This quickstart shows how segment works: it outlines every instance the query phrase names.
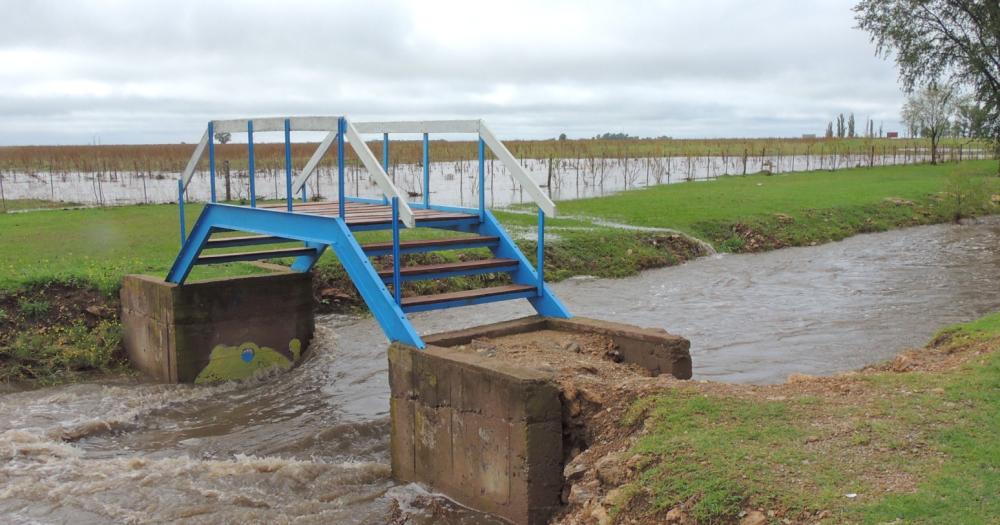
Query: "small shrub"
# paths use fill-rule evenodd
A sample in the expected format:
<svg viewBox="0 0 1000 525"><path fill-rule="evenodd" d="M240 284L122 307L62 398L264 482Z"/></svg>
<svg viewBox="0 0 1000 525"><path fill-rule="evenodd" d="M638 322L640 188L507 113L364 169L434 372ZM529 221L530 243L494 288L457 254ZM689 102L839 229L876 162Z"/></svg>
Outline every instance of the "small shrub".
<svg viewBox="0 0 1000 525"><path fill-rule="evenodd" d="M18 306L21 312L26 316L30 318L38 318L47 315L51 309L51 305L49 302L42 300L32 300L23 298L19 300Z"/></svg>
<svg viewBox="0 0 1000 525"><path fill-rule="evenodd" d="M942 204L943 210L946 216L957 222L963 218L972 217L985 212L991 205L991 193L986 178L969 175L956 170L950 174L945 186Z"/></svg>

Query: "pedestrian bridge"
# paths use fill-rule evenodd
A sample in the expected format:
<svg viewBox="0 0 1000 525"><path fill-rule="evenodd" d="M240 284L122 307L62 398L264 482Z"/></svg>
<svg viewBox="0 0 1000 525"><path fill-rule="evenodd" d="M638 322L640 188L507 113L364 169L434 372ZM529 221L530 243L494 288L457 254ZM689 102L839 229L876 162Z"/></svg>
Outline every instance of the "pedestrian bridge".
<svg viewBox="0 0 1000 525"><path fill-rule="evenodd" d="M544 233L546 217L555 216L556 206L482 120L391 122L353 122L342 116L211 120L178 182L181 248L165 280L182 285L194 266L292 257L292 271L308 272L328 249L335 254L389 340L424 348L424 343L408 319L408 313L524 298L543 316L566 319L571 315L544 283ZM429 142L430 134L465 134L478 136L478 208L468 208L435 204L430 201ZM538 237L536 259L532 264L485 205L485 155L488 150L502 163L538 207ZM215 133L247 134L249 204L241 205L219 203L216 196ZM285 154L285 203L258 203L255 191L254 134L261 132L284 132ZM422 199L410 202L388 176L390 135L422 135ZM404 295L403 282L440 279L485 274L508 274L508 284L430 295ZM206 152L209 164L210 200L189 230L184 220L185 191ZM306 184L325 155L336 148L338 188L336 200L309 202ZM383 196L378 200L345 194L345 147L352 148ZM436 264L405 265L402 255L464 249L489 248L489 258ZM291 132L327 132L316 151L297 174L292 162ZM410 228L458 232L447 236L430 235L425 239L400 241L400 230ZM356 231L391 230L391 242L361 243L355 236ZM366 144L365 135L380 135L383 142L381 163ZM373 257L391 256L392 268L379 270L372 262ZM218 251L236 247L255 247L244 252Z"/></svg>

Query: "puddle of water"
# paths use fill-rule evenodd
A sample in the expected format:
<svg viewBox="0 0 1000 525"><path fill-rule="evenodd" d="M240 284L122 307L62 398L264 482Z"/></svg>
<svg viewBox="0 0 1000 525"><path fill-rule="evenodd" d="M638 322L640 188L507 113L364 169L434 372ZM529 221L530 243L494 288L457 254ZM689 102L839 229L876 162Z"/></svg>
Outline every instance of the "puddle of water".
<svg viewBox="0 0 1000 525"><path fill-rule="evenodd" d="M383 523L400 512L414 523L494 523L489 518L431 498L416 485L398 486L389 479L387 368L384 337L372 319L328 315L318 320L316 343L306 363L284 375L244 384L209 387L146 384L133 380L74 385L0 395L0 511L9 523L55 523L156 522L182 519L192 523ZM838 243L752 255L715 256L621 280L575 279L553 286L575 314L668 329L691 339L696 378L762 383L781 381L791 373L828 374L887 359L907 346L922 345L938 327L1000 309L1000 219L973 225L924 227L854 237ZM420 333L454 329L531 314L527 302L511 302L415 315Z"/></svg>

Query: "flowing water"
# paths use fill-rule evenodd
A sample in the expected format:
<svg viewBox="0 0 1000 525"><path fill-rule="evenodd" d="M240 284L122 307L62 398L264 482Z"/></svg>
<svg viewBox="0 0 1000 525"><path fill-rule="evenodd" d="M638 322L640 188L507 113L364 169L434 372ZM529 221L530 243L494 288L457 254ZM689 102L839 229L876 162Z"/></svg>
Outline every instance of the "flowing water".
<svg viewBox="0 0 1000 525"><path fill-rule="evenodd" d="M0 395L0 514L4 523L53 523L160 522L180 519L190 523L384 523L399 515L414 523L492 523L487 517L459 508L412 485L396 485L389 478L386 358L384 337L372 319L329 315L319 319L313 351L301 366L283 375L248 382L211 387L148 384L136 379L72 385ZM855 237L842 242L754 255L715 256L621 280L576 279L554 285L557 293L576 314L663 328L691 339L696 378L748 382L779 382L791 373L828 374L887 359L907 346L920 345L940 326L1000 309L1000 221L994 219L973 225L924 227ZM525 303L515 302L416 315L415 324L423 333L480 324L531 313Z"/></svg>

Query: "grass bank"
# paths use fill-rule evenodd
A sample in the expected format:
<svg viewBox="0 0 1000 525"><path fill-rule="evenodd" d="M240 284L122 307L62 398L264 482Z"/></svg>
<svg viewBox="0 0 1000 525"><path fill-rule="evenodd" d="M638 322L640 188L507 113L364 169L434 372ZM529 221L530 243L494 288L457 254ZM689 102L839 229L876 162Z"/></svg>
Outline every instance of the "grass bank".
<svg viewBox="0 0 1000 525"><path fill-rule="evenodd" d="M552 281L583 274L619 278L647 269L677 264L700 254L699 245L667 228L708 242L720 251L747 252L820 243L860 233L913 225L946 222L959 217L996 212L990 197L1000 193L1000 183L992 160L957 164L886 167L767 176L727 177L708 182L683 183L638 190L607 197L559 203L561 216L548 222L550 242L546 245L547 277ZM54 301L69 288L97 291L87 296L92 304L77 304L77 321L87 322L86 307L114 308L115 296L123 276L130 273L165 275L178 249L177 208L169 204L0 214L0 279L0 363L11 362L12 343L20 334L55 327L72 328L68 319L22 313L20 299ZM316 301L328 308L353 308L361 303L335 258L327 253L316 267ZM497 212L497 216L517 235L529 259L535 255L533 214ZM193 279L266 271L247 263L195 268ZM471 283L459 280L442 283L411 283L408 293L427 293L460 287ZM404 238L426 238L441 231L404 231ZM196 204L187 205L188 224L193 224L202 209ZM438 255L436 260L479 256L474 251ZM385 232L360 235L362 241L389 240ZM624 229L606 225L610 221L644 229Z"/></svg>
<svg viewBox="0 0 1000 525"><path fill-rule="evenodd" d="M630 481L610 490L612 512L623 522L654 523L995 523L1000 513L1000 445L995 437L1000 430L1000 312L973 322L944 329L925 348L902 353L894 361L858 372L829 378L795 377L787 384L762 387L706 383L674 384L660 394L637 401L621 424L639 429L640 438L625 446L633 468Z"/></svg>

